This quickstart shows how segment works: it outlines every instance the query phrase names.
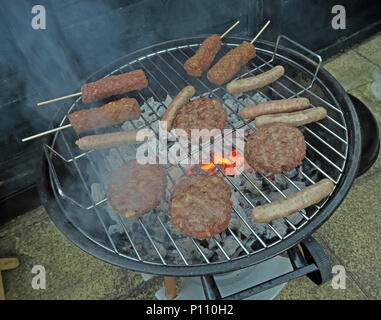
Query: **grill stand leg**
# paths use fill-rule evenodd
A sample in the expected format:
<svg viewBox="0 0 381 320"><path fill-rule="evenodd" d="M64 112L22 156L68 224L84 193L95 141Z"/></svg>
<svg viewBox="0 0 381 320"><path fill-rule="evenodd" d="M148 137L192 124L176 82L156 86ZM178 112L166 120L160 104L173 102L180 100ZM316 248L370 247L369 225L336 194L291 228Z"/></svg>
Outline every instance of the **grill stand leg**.
<svg viewBox="0 0 381 320"><path fill-rule="evenodd" d="M297 278L307 275L314 283L320 285L332 278L331 269L331 265L328 258L323 250L313 237L308 237L299 244L287 250L291 263L293 267L293 271L287 273L249 288L222 298L215 281L212 275L201 277L201 280L205 296L207 300L239 300L247 298L253 295Z"/></svg>
<svg viewBox="0 0 381 320"><path fill-rule="evenodd" d="M172 277L166 276L164 278L165 294L166 298L170 299L174 299L176 296L176 277Z"/></svg>

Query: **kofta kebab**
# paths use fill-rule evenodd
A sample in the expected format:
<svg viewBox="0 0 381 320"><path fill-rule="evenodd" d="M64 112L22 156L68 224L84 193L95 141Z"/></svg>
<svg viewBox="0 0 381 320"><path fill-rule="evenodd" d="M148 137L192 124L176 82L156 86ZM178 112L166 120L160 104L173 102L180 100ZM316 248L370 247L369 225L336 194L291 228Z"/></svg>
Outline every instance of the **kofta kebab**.
<svg viewBox="0 0 381 320"><path fill-rule="evenodd" d="M297 127L323 119L327 114L326 109L319 107L310 107L310 101L306 98L294 98L269 101L247 106L240 111L240 116L245 119L254 119L254 124L259 129L249 137L245 146L245 157L254 170L265 175L284 172L298 166L306 155L306 145L303 134ZM254 43L270 22L265 25L251 42L244 41L238 46L228 52L210 68L221 47L221 39L237 25L238 21L220 36L213 35L205 39L194 55L184 63L184 69L190 76L199 77L205 72L209 81L220 86L226 84L226 90L230 95L264 87L284 76L285 70L283 66L277 66L261 74L231 81L241 68L257 55ZM170 218L175 227L185 234L201 239L212 236L226 228L230 215L230 189L224 180L204 180L214 178L207 176L193 178L197 181L192 188L194 194L188 197L188 204L181 199L189 183L180 183L169 202ZM198 98L191 101L197 90L190 85L183 88L171 102L162 117L161 126L168 131L179 129L188 132L191 128L206 129L224 129L227 118L226 111L218 99ZM53 132L71 127L80 135L84 132L121 123L128 120L140 119L141 112L138 100L131 98L123 98L100 106L68 114L69 124L23 139L25 141ZM113 188L115 177L126 176L124 184L130 171L134 177L137 171L143 177L150 177L153 169L161 171L161 166L155 167L143 166L131 161L121 168L110 182L109 191L110 201L115 210L128 217L136 217L147 213L160 202L164 192L153 196L147 208L136 208L136 201L129 202L125 199L146 198L146 187L139 187L144 181L137 180L128 188ZM254 208L252 214L253 219L259 222L266 222L285 217L319 202L332 192L334 184L326 178L285 199ZM101 100L112 96L146 88L148 81L143 70L139 69L130 72L112 76L81 86L81 92L39 103L39 106L64 99L81 95L84 104ZM133 130L80 137L75 143L81 150L88 150L137 143L137 130ZM208 203L216 200L213 193L209 202L199 196L203 194L202 185L217 184L226 190L226 201L221 201L221 207L213 211ZM184 205L191 207L198 205L199 215L204 216L205 226L200 225L194 230L186 230L182 228L184 219L191 219L193 215ZM165 188L165 174L161 172L162 178L158 180L159 190ZM218 225L218 228L210 229L209 225Z"/></svg>

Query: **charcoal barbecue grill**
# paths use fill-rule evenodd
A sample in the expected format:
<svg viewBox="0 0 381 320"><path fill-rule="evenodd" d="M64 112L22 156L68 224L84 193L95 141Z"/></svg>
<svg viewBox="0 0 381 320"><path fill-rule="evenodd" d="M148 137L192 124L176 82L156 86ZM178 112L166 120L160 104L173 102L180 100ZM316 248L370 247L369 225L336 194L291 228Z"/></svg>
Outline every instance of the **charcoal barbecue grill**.
<svg viewBox="0 0 381 320"><path fill-rule="evenodd" d="M201 276L206 296L210 298L220 298L213 279L214 274L229 272L256 264L287 251L294 268L292 273L249 291L242 292L229 298L241 298L293 278L308 274L317 284L327 281L330 276L329 262L323 252L310 235L330 217L346 195L355 179L361 154L361 130L354 106L342 87L321 65L321 57L285 36L278 36L276 43L257 40L256 44L257 56L239 71L236 78L262 73L279 64L285 67L285 75L271 85L238 96L229 94L224 87L211 84L204 75L199 78L189 77L183 69L183 64L197 49L206 37L196 37L165 42L131 53L92 75L87 81L94 81L103 77L143 68L149 81L148 88L124 96L135 97L144 107L141 119L124 124L136 129L149 128L157 134L157 125L166 107L164 100L169 97L173 98L184 85L193 85L198 95L221 99L228 113L227 127L233 130L244 129L247 134L256 131L253 121L239 118L237 108L242 109L247 101L256 102L253 96L260 97L265 100L299 97L309 97L312 107L321 106L327 109L328 116L319 122L307 125L302 128L307 144L307 154L297 173L306 186L326 177L335 183L334 191L326 200L297 214L298 220L284 219L285 228L278 230L278 224L270 223L260 227L272 236L265 237L258 230L256 223L242 212L242 205L249 211L256 205L236 181L217 166L216 174L223 176L243 204L234 202L232 216L249 231L250 245L229 226L223 235L232 237L241 251L236 257L225 249L222 236L213 236L216 253L212 258L204 252L205 243L195 239L186 239L198 259L190 259L188 253L184 253L183 242L166 217L165 200L161 207L138 219L128 219L116 214L113 221L107 211L107 197L94 198L92 191L94 184L104 186L108 168L103 162L108 155L108 150L81 152L73 142L79 138L71 128L57 132L43 140L43 154L39 169L40 173L39 190L43 204L52 220L65 236L86 252L100 259L121 267L139 272L170 276ZM253 180L253 175L243 172L241 176L265 203L288 195L269 177L257 174ZM52 127L68 124L68 113L84 108L79 97L70 107L62 106L52 122ZM216 59L241 43L245 38L226 37ZM187 167L166 165L169 185L177 183L179 175L172 177L176 169L186 176L188 171ZM281 173L280 177L294 192L304 187L290 175ZM139 237L145 239L145 244L153 249L148 256L143 246L137 244L135 232L139 232ZM122 232L110 233L110 224L117 224ZM121 159L126 160L120 150L115 148ZM168 246L165 251L172 254L163 253L163 242ZM304 249L304 257L298 247L299 243ZM153 108L153 101L161 106ZM160 237L153 235L159 230Z"/></svg>

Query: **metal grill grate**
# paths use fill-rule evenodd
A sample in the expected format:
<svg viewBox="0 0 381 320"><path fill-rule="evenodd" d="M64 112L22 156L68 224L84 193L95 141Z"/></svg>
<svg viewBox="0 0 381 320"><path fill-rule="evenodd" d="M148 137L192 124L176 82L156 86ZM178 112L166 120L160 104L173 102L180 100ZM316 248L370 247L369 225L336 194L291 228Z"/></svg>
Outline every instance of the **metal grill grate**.
<svg viewBox="0 0 381 320"><path fill-rule="evenodd" d="M230 236L241 250L237 257L224 248L224 239L220 236L213 237L216 254L211 259L205 252L205 242L187 238L187 249L184 249L184 237L179 241L179 236L170 224L166 216L165 203L148 214L137 219L128 219L116 214L114 220L110 219L107 209L107 198L94 199L91 188L96 184L104 187L107 180L107 172L104 161L109 155L107 150L82 152L73 144L78 138L73 129L55 133L51 144L44 145L44 150L48 163L52 187L57 199L61 202L67 219L88 239L110 252L129 260L147 264L183 267L224 263L254 255L276 246L304 229L320 212L328 199L319 204L298 213L299 217L296 222L288 218L283 219L287 230L279 230L277 224L271 223L261 226L262 233L258 231L258 225L243 213L241 204L234 202L232 216L248 231L244 240L230 225L224 233L225 237ZM337 184L341 178L347 161L348 145L347 127L342 110L334 95L318 77L321 61L320 57L286 37L280 36L272 51L260 42L257 46L257 56L238 74L237 78L249 75L255 75L268 70L278 64L282 64L286 71L284 76L269 86L240 95L229 94L224 87L212 85L205 77L195 78L187 76L182 65L197 49L203 39L193 39L194 43L176 45L172 43L160 45L138 53L139 57L114 69L105 76L126 72L143 67L149 81L149 88L130 94L146 106L139 121L129 121L130 128L150 128L158 136L158 122L166 107L163 102L167 96L173 98L181 88L189 84L194 86L200 96L208 96L220 99L228 113L227 128L234 130L245 129L245 138L256 129L253 121L239 118L231 103L241 109L249 103L257 103L255 97L268 100L297 97L308 97L313 106L324 106L329 114L325 119L316 123L307 125L302 128L307 144L307 154L301 166L296 169L297 176L308 185L313 184L324 177ZM288 196L271 177L241 171L236 165L242 177L256 194L267 202L273 201L275 192L280 198ZM280 40L289 42L308 53L316 62L308 58L311 69L281 54L278 49ZM250 210L257 205L235 180L217 165L215 173L223 176L246 209ZM167 165L168 181L168 189L173 188L180 176L187 176L189 168L182 166ZM304 188L293 176L281 173L278 177L294 192ZM241 42L237 39L228 38L228 43L224 43L216 59ZM79 97L61 120L60 125L68 123L67 113L84 108ZM136 233L144 236L147 244L152 249L150 254L136 242ZM117 223L123 233L110 233L110 226ZM125 162L125 157L120 148L114 148L117 155ZM160 102L160 111L151 101ZM167 244L167 252L163 254L163 243ZM195 260L189 257L189 252L199 258ZM247 238L253 239L248 246Z"/></svg>

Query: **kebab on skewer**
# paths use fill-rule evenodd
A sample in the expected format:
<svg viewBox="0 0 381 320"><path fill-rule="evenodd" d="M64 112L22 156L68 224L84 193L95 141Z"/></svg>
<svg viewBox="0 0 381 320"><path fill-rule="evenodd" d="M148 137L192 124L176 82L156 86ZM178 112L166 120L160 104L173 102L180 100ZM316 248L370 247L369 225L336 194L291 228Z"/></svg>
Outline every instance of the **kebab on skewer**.
<svg viewBox="0 0 381 320"><path fill-rule="evenodd" d="M221 47L221 39L229 33L235 26L239 24L238 20L234 25L229 28L225 33L220 36L216 35L212 35L205 39L194 55L187 60L184 64L184 68L189 75L197 77L201 76L203 72L209 68Z"/></svg>
<svg viewBox="0 0 381 320"><path fill-rule="evenodd" d="M86 131L97 129L121 123L128 120L136 120L140 118L141 112L139 104L137 100L133 98L123 98L119 100L110 102L100 107L81 110L71 113L68 116L70 123L66 125L40 133L26 138L22 139L23 142L57 131L70 127L72 127L79 134Z"/></svg>
<svg viewBox="0 0 381 320"><path fill-rule="evenodd" d="M240 45L235 48L231 50L216 63L207 73L207 77L209 81L216 84L221 85L232 79L235 74L239 71L242 66L255 57L256 51L253 43L265 29L269 25L270 21L268 21L265 25L254 38L251 42L243 41Z"/></svg>
<svg viewBox="0 0 381 320"><path fill-rule="evenodd" d="M81 88L81 92L76 93L58 98L38 103L38 106L44 105L52 102L59 101L64 99L81 95L82 101L85 104L100 100L114 95L121 94L131 91L140 90L148 86L148 81L143 70L141 68L136 70L118 75L109 76L109 77L98 80L94 82L84 84Z"/></svg>

